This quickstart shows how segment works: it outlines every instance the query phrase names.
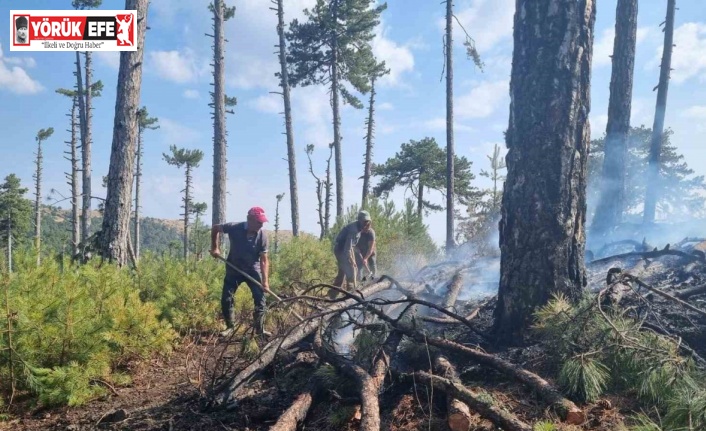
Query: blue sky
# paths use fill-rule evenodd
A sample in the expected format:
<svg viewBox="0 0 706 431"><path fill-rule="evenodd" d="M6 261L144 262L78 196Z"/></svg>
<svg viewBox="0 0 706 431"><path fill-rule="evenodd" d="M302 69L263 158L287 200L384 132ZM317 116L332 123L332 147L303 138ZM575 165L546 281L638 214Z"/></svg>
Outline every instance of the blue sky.
<svg viewBox="0 0 706 431"><path fill-rule="evenodd" d="M205 158L195 174L195 200L211 203L212 129L209 106L211 40L203 35L212 30L206 1L180 0L152 0L149 12L141 102L160 120L161 129L145 133L144 215L178 219L183 173L161 159L171 144L204 150ZM269 92L277 90L275 47L275 16L267 0L238 0L235 18L227 22L227 93L239 99L234 115L228 115L228 219L242 220L248 207L259 204L274 216L276 194L289 191L281 98ZM395 154L401 142L430 136L445 146L445 84L441 80L444 5L430 0L389 0L374 42L375 53L393 70L378 89L374 161L381 162ZM56 88L73 86L73 53L9 52L9 19L0 20L0 127L3 131L0 177L15 172L27 187L31 186L36 133L40 128L54 127L56 132L44 147L44 190L69 191L62 173L69 167L64 158L69 100L53 92ZM486 67L482 73L466 58L458 25L455 32L456 152L473 160L473 173L489 168L486 156L502 139L507 123L509 100L508 89L512 52L513 0L456 0L456 14L474 39ZM674 142L698 174L706 174L706 146L703 141L706 123L706 11L701 0L680 0L676 17L675 47L666 124L675 130ZM318 233L314 188L304 149L307 144L315 144L314 165L319 174L323 173L328 143L332 140L331 115L326 88L313 87L293 89L293 110L302 230ZM664 20L666 2L650 1L640 3L632 124L652 126L663 34L658 24ZM93 194L104 196L100 178L107 174L113 126L118 53L96 53L94 76L105 83L104 95L94 103ZM593 138L602 135L605 129L616 0L603 0L598 3L592 81L591 125ZM345 206L360 202L365 111L346 107L342 113ZM0 3L0 14L7 17L10 9L43 9L70 8L70 1L6 0ZM441 244L445 236L444 213L436 213L425 218L434 239ZM285 0L285 20L302 16L303 7L311 7L316 0ZM283 229L290 226L288 194L280 206ZM102 9L123 9L124 1L104 0ZM392 196L401 204L404 194L401 190ZM486 180L479 177L478 186L484 186Z"/></svg>

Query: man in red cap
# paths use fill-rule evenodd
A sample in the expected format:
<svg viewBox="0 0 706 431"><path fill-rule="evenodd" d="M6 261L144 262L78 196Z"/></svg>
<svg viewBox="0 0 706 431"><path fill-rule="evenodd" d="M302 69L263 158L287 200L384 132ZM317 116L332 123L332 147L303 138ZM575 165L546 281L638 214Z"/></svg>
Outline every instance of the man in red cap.
<svg viewBox="0 0 706 431"><path fill-rule="evenodd" d="M211 238L211 255L217 257L221 255L219 247L221 233L228 234L230 245L227 261L259 282L261 287L227 265L224 281L221 301L222 311L227 329L220 334L227 337L232 334L234 326L234 294L240 284L246 282L251 291L254 302L253 325L258 335L264 335L264 316L266 305L264 289L269 291L268 274L269 276L268 243L267 236L262 229L264 223L268 221L263 209L259 207L253 207L248 212L246 222L236 223L232 222L213 226Z"/></svg>

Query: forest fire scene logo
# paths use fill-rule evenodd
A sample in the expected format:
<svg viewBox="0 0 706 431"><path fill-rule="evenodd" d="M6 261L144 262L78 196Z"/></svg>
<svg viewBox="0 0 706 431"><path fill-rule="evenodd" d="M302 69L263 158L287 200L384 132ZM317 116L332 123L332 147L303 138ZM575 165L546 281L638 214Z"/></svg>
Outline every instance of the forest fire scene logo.
<svg viewBox="0 0 706 431"><path fill-rule="evenodd" d="M10 51L136 51L137 16L134 10L10 10Z"/></svg>

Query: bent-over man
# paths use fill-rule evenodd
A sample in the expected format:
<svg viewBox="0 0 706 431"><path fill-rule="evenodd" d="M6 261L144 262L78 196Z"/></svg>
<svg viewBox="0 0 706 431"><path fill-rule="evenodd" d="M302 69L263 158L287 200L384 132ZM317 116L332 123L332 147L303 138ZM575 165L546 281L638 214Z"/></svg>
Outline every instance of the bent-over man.
<svg viewBox="0 0 706 431"><path fill-rule="evenodd" d="M355 257L355 248L360 238L361 233L363 229L370 226L371 222L370 214L366 211L360 211L357 217L357 221L346 225L339 233L334 240L333 251L336 258L338 269L338 273L333 283L335 287L343 287L344 280L348 286L347 290L350 290L350 283L355 289L356 285L357 264ZM335 297L337 292L333 290L329 290L329 297Z"/></svg>
<svg viewBox="0 0 706 431"><path fill-rule="evenodd" d="M225 331L221 332L221 336L231 336L234 326L234 295L239 285L245 282L251 290L254 302L253 327L258 335L264 335L264 315L266 307L265 290L269 291L268 274L269 276L268 245L267 237L262 227L268 220L263 209L259 207L253 207L248 212L246 222L232 222L213 226L211 238L211 255L217 257L221 255L219 247L221 232L229 236L230 248L227 261L260 283L262 288L227 265L223 286L221 304L223 316L227 327Z"/></svg>

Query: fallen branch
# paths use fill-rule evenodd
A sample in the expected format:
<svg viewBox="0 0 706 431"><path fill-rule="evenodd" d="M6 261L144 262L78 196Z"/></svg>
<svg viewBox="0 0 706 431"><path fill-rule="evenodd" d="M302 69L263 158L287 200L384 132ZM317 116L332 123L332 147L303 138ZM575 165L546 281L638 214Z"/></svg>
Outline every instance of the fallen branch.
<svg viewBox="0 0 706 431"><path fill-rule="evenodd" d="M706 284L694 287L676 292L675 295L678 298L683 299L687 299L693 296L701 295L702 294L706 294Z"/></svg>
<svg viewBox="0 0 706 431"><path fill-rule="evenodd" d="M463 283L463 278L461 274L461 269L454 274L451 281L448 286L448 291L444 299L443 307L447 309L453 309L454 306Z"/></svg>
<svg viewBox="0 0 706 431"><path fill-rule="evenodd" d="M454 324L463 323L461 320L445 317L421 316L420 320L427 322L441 324ZM497 297L498 296L493 296L479 305L475 308L467 315L463 318L467 321L470 321L477 317L481 309Z"/></svg>
<svg viewBox="0 0 706 431"><path fill-rule="evenodd" d="M278 420L273 426L269 428L269 431L296 431L298 428L298 424L301 423L305 419L312 404L313 399L311 391L307 390L299 394L290 407L280 416Z"/></svg>
<svg viewBox="0 0 706 431"><path fill-rule="evenodd" d="M677 250L667 249L657 250L646 252L633 252L616 255L603 258L591 261L588 265L593 265L607 262L618 259L623 259L629 257L640 257L644 259L651 258L656 258L668 255L679 256L691 262L701 261L699 262L706 262L706 261L703 257Z"/></svg>
<svg viewBox="0 0 706 431"><path fill-rule="evenodd" d="M492 403L486 401L481 397L459 383L453 382L448 379L421 371L413 373L414 378L426 384L430 384L435 388L443 391L451 396L462 400L482 416L490 420L505 431L532 431L532 427L518 419L516 416Z"/></svg>
<svg viewBox="0 0 706 431"><path fill-rule="evenodd" d="M471 428L472 418L468 405L457 398L451 393L447 392L446 402L447 412L447 421L449 428L453 431L467 431ZM434 371L438 376L448 380L453 384L463 385L459 379L454 366L443 356L437 354L434 364Z"/></svg>
<svg viewBox="0 0 706 431"><path fill-rule="evenodd" d="M638 278L632 275L627 273L623 273L622 275L626 280L634 282L645 289L649 290L658 295L675 302L690 310L695 312L705 317L706 317L706 311L700 309L684 301L661 290L651 286L645 283Z"/></svg>

